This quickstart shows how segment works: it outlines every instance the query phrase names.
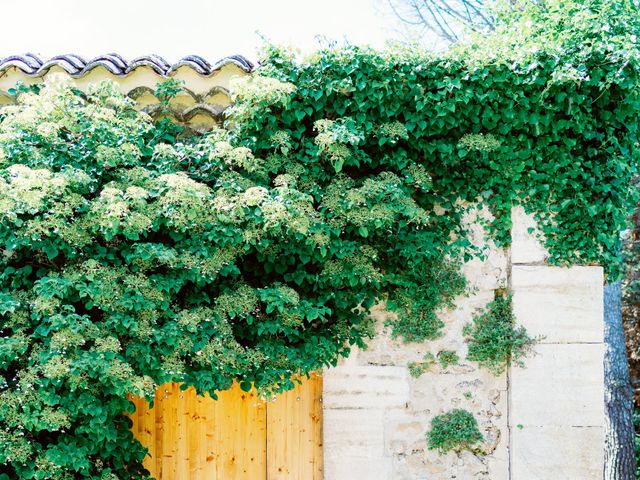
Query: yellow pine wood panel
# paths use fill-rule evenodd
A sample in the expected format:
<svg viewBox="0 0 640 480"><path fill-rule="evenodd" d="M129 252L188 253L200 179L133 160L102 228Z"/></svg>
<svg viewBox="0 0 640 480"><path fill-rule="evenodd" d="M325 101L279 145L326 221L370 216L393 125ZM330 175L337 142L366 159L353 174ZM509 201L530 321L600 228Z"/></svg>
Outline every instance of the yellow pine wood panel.
<svg viewBox="0 0 640 480"><path fill-rule="evenodd" d="M144 463L153 476L159 480L322 480L322 439L321 400L322 386L321 377L315 375L293 391L279 396L274 400L266 403L258 398L255 392L244 392L236 385L219 395L215 401L208 396L197 396L193 388L181 391L178 383L168 383L157 388L153 409L143 399L132 397L137 411L131 415L134 436L150 451Z"/></svg>
<svg viewBox="0 0 640 480"><path fill-rule="evenodd" d="M220 393L218 401L210 402L213 406L214 419L212 431L206 431L213 436L210 443L216 467L216 480L239 480L252 479L261 480L266 479L265 463L266 459L266 410L264 402L259 399L255 392L243 392L237 384L231 389Z"/></svg>
<svg viewBox="0 0 640 480"><path fill-rule="evenodd" d="M322 377L313 373L310 379L305 379L292 390L278 396L267 404L267 480L323 480L322 429Z"/></svg>
<svg viewBox="0 0 640 480"><path fill-rule="evenodd" d="M181 391L178 383L169 383L158 387L154 402L154 408L150 409L148 403L141 398L132 398L137 410L132 416L134 436L150 450L144 465L157 480L262 480L266 479L266 408L264 402L259 400L254 392L245 393L236 385L229 390L220 393L217 402L207 396L197 396L193 388Z"/></svg>

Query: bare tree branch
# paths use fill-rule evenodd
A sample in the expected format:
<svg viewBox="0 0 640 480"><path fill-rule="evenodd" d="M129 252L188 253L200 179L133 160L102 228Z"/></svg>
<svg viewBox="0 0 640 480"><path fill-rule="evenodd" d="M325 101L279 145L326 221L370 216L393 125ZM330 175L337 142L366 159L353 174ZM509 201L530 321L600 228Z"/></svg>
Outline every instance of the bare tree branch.
<svg viewBox="0 0 640 480"><path fill-rule="evenodd" d="M403 23L410 26L420 26L433 32L446 42L451 43L457 41L466 29L477 31L492 30L494 26L494 20L487 12L485 8L486 0L386 0L395 16Z"/></svg>

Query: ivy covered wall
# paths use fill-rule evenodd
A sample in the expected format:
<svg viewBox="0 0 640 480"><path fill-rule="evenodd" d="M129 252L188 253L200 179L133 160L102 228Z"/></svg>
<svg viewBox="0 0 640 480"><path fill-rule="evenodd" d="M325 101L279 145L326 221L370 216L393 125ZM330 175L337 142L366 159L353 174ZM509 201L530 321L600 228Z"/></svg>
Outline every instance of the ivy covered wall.
<svg viewBox="0 0 640 480"><path fill-rule="evenodd" d="M292 387L289 376L331 366L373 340L396 342L395 352L420 351L400 367L403 378L413 372L456 369L455 355L466 364L491 366L497 383L533 338L518 328L504 303L511 285L502 265L512 234L512 208L519 205L535 217L547 264L601 264L616 276L619 235L634 200L628 188L638 156L637 28L624 3L593 2L550 4L549 9L523 8L517 18L503 19L496 35L437 57L402 49L379 52L352 46L325 50L303 60L282 49L268 46L261 68L234 86L234 106L227 110L226 126L201 135L171 121L170 105L184 88L176 81L160 84L153 93L160 101L155 120L143 113L111 83L92 84L83 91L52 75L47 85L20 85L10 92L18 102L0 112L0 240L3 246L1 269L0 418L0 478L144 478L140 461L144 452L127 431L128 392L150 397L156 385L171 379L213 394L236 381L265 395ZM422 419L426 431L460 418L471 435L455 442L453 449L478 454L480 441L467 414L448 415L426 407ZM482 343L488 337L472 327L491 317L492 308L501 312L508 337L507 350ZM478 275L464 276L466 267L483 264L495 270L476 303ZM505 398L489 392L479 401L487 413ZM452 323L443 312L459 312L461 294L472 299ZM464 390L446 400L475 406ZM391 313L382 319L368 311L383 302ZM581 20L574 29L564 28L568 18Z"/></svg>

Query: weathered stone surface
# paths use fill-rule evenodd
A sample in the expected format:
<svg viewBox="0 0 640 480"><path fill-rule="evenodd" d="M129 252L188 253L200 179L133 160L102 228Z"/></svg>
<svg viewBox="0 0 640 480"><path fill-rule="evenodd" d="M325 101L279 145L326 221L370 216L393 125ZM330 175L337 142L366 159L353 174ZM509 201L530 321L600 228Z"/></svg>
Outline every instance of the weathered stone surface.
<svg viewBox="0 0 640 480"><path fill-rule="evenodd" d="M511 480L532 480L536 479L545 480L602 480L603 468L604 436L602 427L525 427L521 429L516 428L512 429L512 445Z"/></svg>
<svg viewBox="0 0 640 480"><path fill-rule="evenodd" d="M335 368L327 369L324 374L323 401L325 409L338 408L403 408L409 399L408 369L403 367L385 366L370 366L340 366Z"/></svg>
<svg viewBox="0 0 640 480"><path fill-rule="evenodd" d="M505 252L501 250L490 250L485 259L474 258L462 265L462 272L467 280L470 287L483 291L492 290L505 286L507 281L507 256Z"/></svg>
<svg viewBox="0 0 640 480"><path fill-rule="evenodd" d="M603 268L592 266L576 266L569 268L542 266L522 266L514 265L512 271L513 309L518 323L525 326L532 336L544 336L541 343L569 343L592 342L598 343L603 341Z"/></svg>
<svg viewBox="0 0 640 480"><path fill-rule="evenodd" d="M385 412L384 425L385 455L392 456L406 456L414 454L417 452L422 453L425 451L427 445L425 432L429 429L429 423L430 415L426 412L416 412L409 409L399 409Z"/></svg>
<svg viewBox="0 0 640 480"><path fill-rule="evenodd" d="M487 477L488 480L514 480L514 478L510 477L509 468L509 448L505 447L496 451L496 453L486 457L487 469L489 473ZM508 437L501 441L504 444L508 444Z"/></svg>
<svg viewBox="0 0 640 480"><path fill-rule="evenodd" d="M505 286L507 281L508 266L508 256L506 251L495 247L493 241L488 238L485 226L493 221L494 217L486 206L479 210L476 205L472 205L463 216L462 223L466 229L468 238L473 244L485 250L485 259L476 258L462 265L462 272L467 280L470 289L491 290Z"/></svg>
<svg viewBox="0 0 640 480"><path fill-rule="evenodd" d="M535 348L537 355L526 360L526 368L514 368L511 373L511 425L568 427L579 426L603 426L604 414L604 402L603 385L604 379L603 362L604 348L602 344L558 344L554 345L539 345Z"/></svg>
<svg viewBox="0 0 640 480"><path fill-rule="evenodd" d="M339 409L329 408L325 406L323 417L323 424L325 467L325 480L331 479L338 480L355 478L388 480L392 478L391 473L392 464L391 457L384 455L384 409Z"/></svg>
<svg viewBox="0 0 640 480"><path fill-rule="evenodd" d="M339 457L354 457L377 458L384 456L384 409L334 409L325 407L323 413L323 433L324 439L323 443L325 450L328 454L337 453Z"/></svg>
<svg viewBox="0 0 640 480"><path fill-rule="evenodd" d="M333 480L372 479L415 480L512 480L555 479L584 480L599 478L601 468L603 405L602 332L602 269L595 267L558 268L541 265L510 265L505 253L491 246L486 261L475 260L462 266L472 293L456 298L456 307L439 313L445 324L442 337L432 341L408 344L394 338L385 323L394 315L381 303L372 310L378 333L366 350L355 349L350 357L325 373L325 478ZM504 287L510 272L514 295L514 310L519 323L526 326L531 335L547 335L534 349L537 353L525 360L526 368L511 368L509 386L506 374L496 377L465 359L469 347L460 332L477 310L494 299L494 289ZM434 416L454 408L463 408L473 413L485 440L481 447L483 455L469 452L441 454L427 449L426 433ZM515 263L542 263L547 254L528 232L532 220L516 216L514 235L520 249L512 259ZM438 363L417 379L408 374L408 363L422 361L426 353L434 355L443 350L453 350L460 356L460 363L443 369ZM470 209L467 219L475 245L488 245L481 225L473 223L477 215L487 213Z"/></svg>
<svg viewBox="0 0 640 480"><path fill-rule="evenodd" d="M421 361L426 353L436 354L442 350L452 350L457 352L462 359L466 355L467 345L460 333L465 323L469 322L474 312L482 308L494 298L494 290L481 290L467 296L460 296L454 309L440 311L440 317L445 324L442 337L436 340L418 343L406 343L399 339L394 339L390 328L385 325L386 321L395 314L387 310L384 304L376 305L372 310L371 315L377 321L376 336L369 342L367 350L356 350L347 361L351 362L355 354L358 364L406 366L412 362Z"/></svg>
<svg viewBox="0 0 640 480"><path fill-rule="evenodd" d="M533 215L527 214L522 206L517 206L512 209L511 254L511 262L514 264L539 264L544 262L549 254L543 246L543 236L536 226L536 222Z"/></svg>
<svg viewBox="0 0 640 480"><path fill-rule="evenodd" d="M464 363L456 368L450 373L443 373L437 370L425 373L416 379L411 379L411 391L409 406L416 411L428 411L437 414L452 408L465 408L476 411L482 409L488 409L490 404L499 400L502 393L506 398L506 374L496 377L484 370L477 370L472 364Z"/></svg>
<svg viewBox="0 0 640 480"><path fill-rule="evenodd" d="M325 453L325 457L324 480L353 480L357 479L376 480L390 480L394 479L392 472L392 465L389 458L380 457L376 458L354 457L343 457L336 452L335 458Z"/></svg>

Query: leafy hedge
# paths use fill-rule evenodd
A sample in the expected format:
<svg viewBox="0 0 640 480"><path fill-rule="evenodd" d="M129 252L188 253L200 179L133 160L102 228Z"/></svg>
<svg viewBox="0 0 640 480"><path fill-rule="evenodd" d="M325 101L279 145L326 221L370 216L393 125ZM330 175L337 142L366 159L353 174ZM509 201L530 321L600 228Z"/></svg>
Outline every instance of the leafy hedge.
<svg viewBox="0 0 640 480"><path fill-rule="evenodd" d="M482 253L467 240L462 219L472 202L489 208L496 218L487 228L498 244L508 243L510 206L520 202L538 214L554 263L612 263L631 200L627 187L637 159L638 100L636 51L597 45L569 69L573 36L509 61L500 55L482 62L481 45L439 58L402 51L376 52L355 47L324 50L304 62L272 47L255 75L238 87L227 129L192 138L167 122L153 123L109 83L94 86L87 95L56 81L37 92L22 91L17 106L2 109L0 128L0 376L0 479L143 478L143 450L128 430L128 392L151 397L156 385L172 379L214 394L238 380L245 389L255 385L263 394L292 387L290 376L333 364L355 344L363 347L372 330L366 311L382 299L399 315L391 324L396 335L413 342L438 337L443 325L435 313L465 289L459 263ZM633 45L625 22L612 23L611 45ZM597 21L581 34L584 46L604 34ZM516 38L509 23L497 38ZM600 1L580 8L596 11Z"/></svg>

